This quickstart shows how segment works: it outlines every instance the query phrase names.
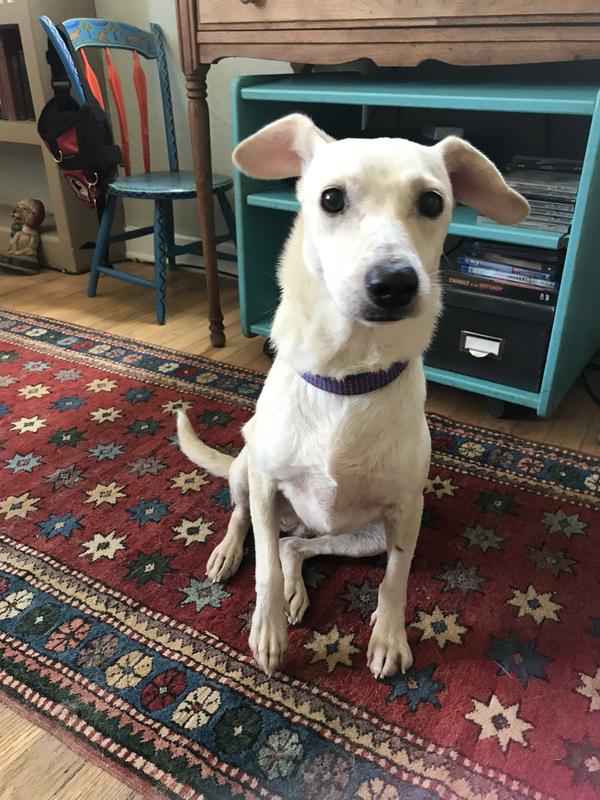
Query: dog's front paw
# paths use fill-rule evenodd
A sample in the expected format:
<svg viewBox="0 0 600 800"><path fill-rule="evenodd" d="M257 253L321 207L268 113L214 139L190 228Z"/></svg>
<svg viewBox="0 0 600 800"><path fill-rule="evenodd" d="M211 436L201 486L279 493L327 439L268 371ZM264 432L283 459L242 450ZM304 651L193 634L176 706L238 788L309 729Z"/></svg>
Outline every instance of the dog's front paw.
<svg viewBox="0 0 600 800"><path fill-rule="evenodd" d="M390 677L400 669L404 673L412 666L413 660L411 649L408 643L404 626L387 626L383 624L376 618L375 625L369 643L367 655L368 666L376 679Z"/></svg>
<svg viewBox="0 0 600 800"><path fill-rule="evenodd" d="M214 582L220 582L226 580L236 573L240 565L243 555L243 547L236 542L228 541L226 537L220 544L215 547L207 563L206 572L207 576Z"/></svg>
<svg viewBox="0 0 600 800"><path fill-rule="evenodd" d="M289 577L285 575L284 591L285 599L288 606L288 619L290 624L295 625L301 622L309 605L309 599L301 573Z"/></svg>
<svg viewBox="0 0 600 800"><path fill-rule="evenodd" d="M262 606L257 604L252 620L249 644L256 662L267 675L271 676L276 669L281 665L288 646L287 622L284 610L274 610L271 604Z"/></svg>

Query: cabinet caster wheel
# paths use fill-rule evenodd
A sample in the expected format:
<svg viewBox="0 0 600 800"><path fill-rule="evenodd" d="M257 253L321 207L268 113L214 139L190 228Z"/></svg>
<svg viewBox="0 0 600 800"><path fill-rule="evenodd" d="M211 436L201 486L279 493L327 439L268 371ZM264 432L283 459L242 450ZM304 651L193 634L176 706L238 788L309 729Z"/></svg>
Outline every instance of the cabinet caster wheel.
<svg viewBox="0 0 600 800"><path fill-rule="evenodd" d="M505 402L505 401L494 398L487 398L487 407L490 415L497 419L503 419L509 417L510 405Z"/></svg>
<svg viewBox="0 0 600 800"><path fill-rule="evenodd" d="M263 348L263 354L272 361L275 357L276 351L274 346L269 338L267 338L264 343Z"/></svg>

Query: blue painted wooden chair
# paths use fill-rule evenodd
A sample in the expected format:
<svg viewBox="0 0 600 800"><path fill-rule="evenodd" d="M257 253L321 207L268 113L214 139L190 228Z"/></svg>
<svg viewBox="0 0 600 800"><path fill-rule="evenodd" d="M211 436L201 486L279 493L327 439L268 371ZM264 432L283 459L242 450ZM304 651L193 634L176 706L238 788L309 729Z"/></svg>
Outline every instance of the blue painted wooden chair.
<svg viewBox="0 0 600 800"><path fill-rule="evenodd" d="M149 32L124 23L90 18L75 18L63 22L74 47L81 56L86 78L99 102L103 103L98 82L85 55L85 48L103 48L107 62L109 82L117 111L125 171L125 175L118 177L108 185L106 202L93 257L87 295L95 297L100 274L155 289L157 321L163 325L165 318L166 264L174 266L177 256L189 253L202 255L202 242L183 245L175 245L173 215L173 200L196 198L196 186L193 172L179 170L177 146L170 85L163 36L159 26L151 23ZM112 49L130 50L133 54L133 75L140 116L145 173L131 175L128 126L120 78L109 53ZM163 111L169 167L169 171L151 172L146 78L139 57L157 62ZM112 267L107 258L110 244L149 235L154 235L154 281ZM111 236L118 197L154 200L154 225ZM217 238L217 244L236 240L234 215L226 194L232 187L232 179L216 173L213 177L213 191L219 203L229 232ZM217 252L220 258L231 261L236 257L227 252Z"/></svg>

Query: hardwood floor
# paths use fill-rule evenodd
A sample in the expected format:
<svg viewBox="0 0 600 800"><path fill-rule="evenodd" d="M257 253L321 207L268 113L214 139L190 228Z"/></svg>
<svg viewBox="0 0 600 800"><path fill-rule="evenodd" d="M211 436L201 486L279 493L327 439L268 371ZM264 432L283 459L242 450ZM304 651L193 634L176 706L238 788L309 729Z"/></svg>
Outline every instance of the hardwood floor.
<svg viewBox="0 0 600 800"><path fill-rule="evenodd" d="M228 341L226 349L218 350L210 346L205 317L207 306L202 274L191 270L179 270L170 275L166 325L158 326L154 320L154 298L152 292L117 281L101 280L98 298L88 299L86 295L87 277L45 272L37 276L11 276L0 273L0 307L49 317L196 354L265 372L270 364L262 352L263 339L246 339L240 331L236 284L230 280L223 279L222 296ZM54 737L0 704L0 800L141 800L141 796L63 745ZM484 398L436 385L429 388L428 409L452 418L530 439L599 455L600 409L579 384L574 387L550 420L539 420L530 412L522 412L516 420L496 420L488 415ZM145 265L138 265L133 269L143 275L150 268Z"/></svg>

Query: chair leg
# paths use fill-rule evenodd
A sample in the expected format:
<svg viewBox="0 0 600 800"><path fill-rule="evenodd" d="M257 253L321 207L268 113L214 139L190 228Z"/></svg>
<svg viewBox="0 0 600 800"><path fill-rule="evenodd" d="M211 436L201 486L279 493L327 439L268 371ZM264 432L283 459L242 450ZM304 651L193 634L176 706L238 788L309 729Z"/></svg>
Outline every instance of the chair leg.
<svg viewBox="0 0 600 800"><path fill-rule="evenodd" d="M225 190L217 190L216 195L224 218L231 238L235 246L237 246L236 227L235 216Z"/></svg>
<svg viewBox="0 0 600 800"><path fill-rule="evenodd" d="M154 244L155 266L156 308L156 313L158 324L164 324L165 318L166 269L169 248L168 247L168 213L166 209L167 202L162 200L155 201L154 222Z"/></svg>
<svg viewBox="0 0 600 800"><path fill-rule="evenodd" d="M170 200L164 200L168 236L167 236L169 257L168 258L169 267L176 267L176 257L171 253L175 245L175 234L174 219L173 202Z"/></svg>
<svg viewBox="0 0 600 800"><path fill-rule="evenodd" d="M114 195L109 195L106 201L106 205L99 228L98 235L92 261L87 293L89 297L95 297L100 273L99 268L107 258L109 245L109 238L113 223L116 209L117 197Z"/></svg>

